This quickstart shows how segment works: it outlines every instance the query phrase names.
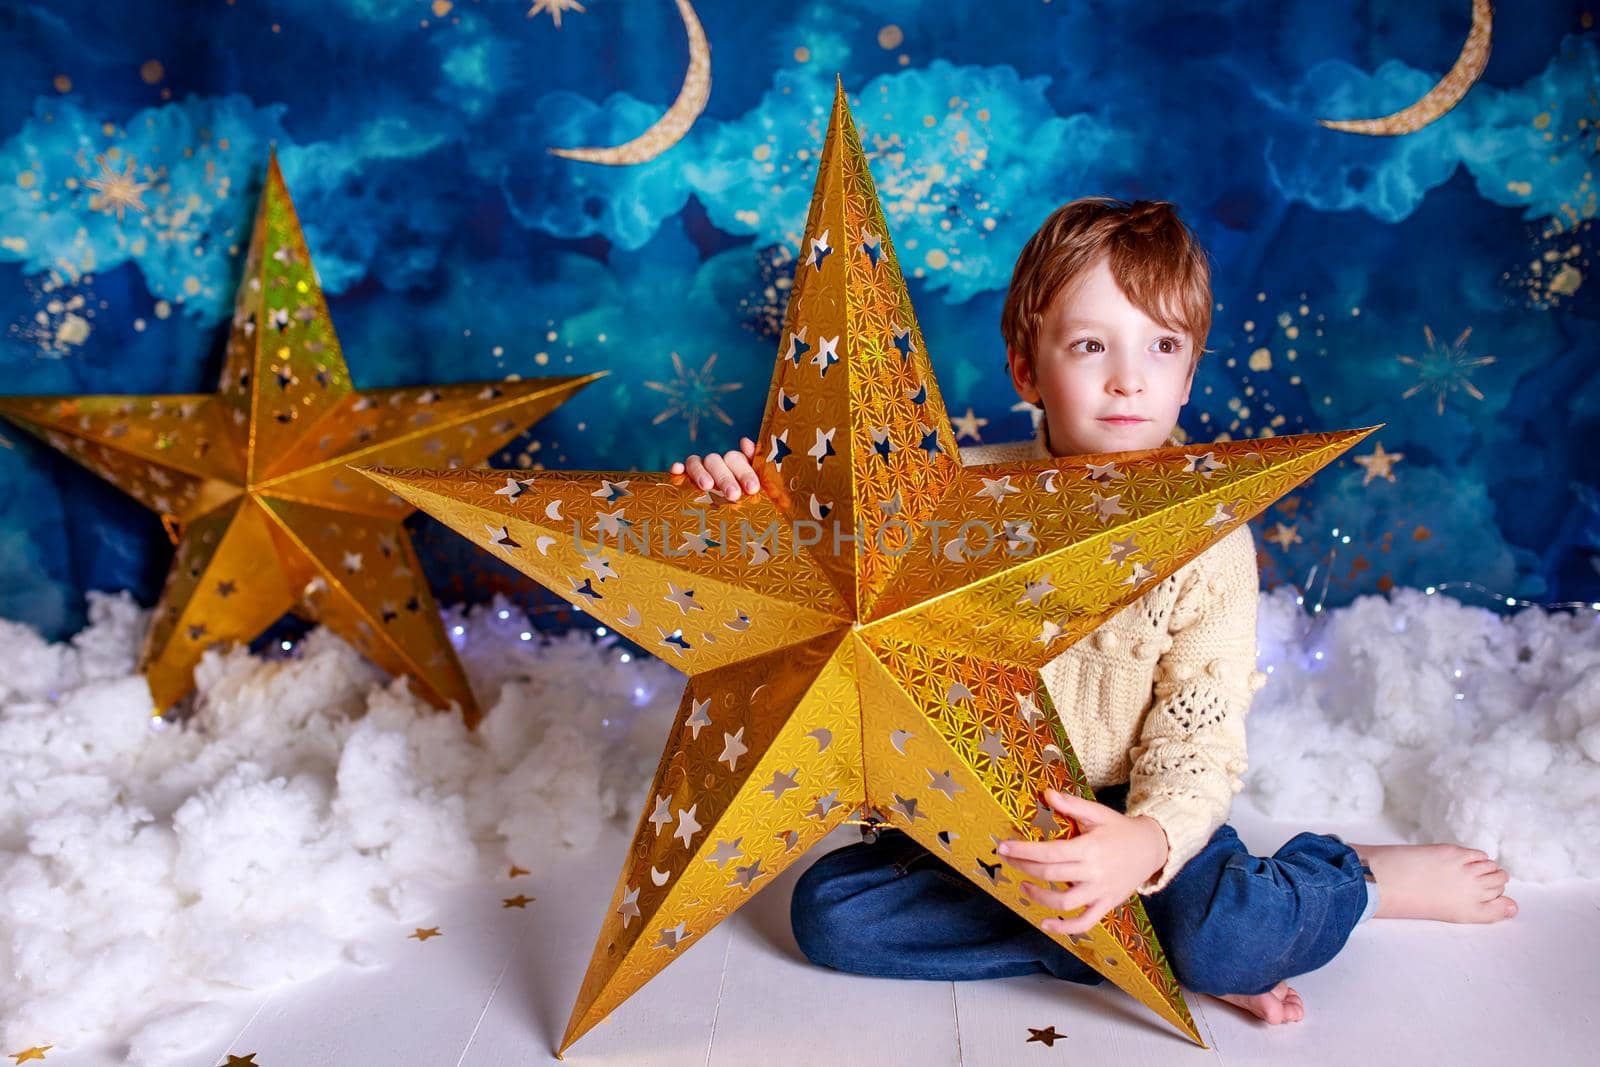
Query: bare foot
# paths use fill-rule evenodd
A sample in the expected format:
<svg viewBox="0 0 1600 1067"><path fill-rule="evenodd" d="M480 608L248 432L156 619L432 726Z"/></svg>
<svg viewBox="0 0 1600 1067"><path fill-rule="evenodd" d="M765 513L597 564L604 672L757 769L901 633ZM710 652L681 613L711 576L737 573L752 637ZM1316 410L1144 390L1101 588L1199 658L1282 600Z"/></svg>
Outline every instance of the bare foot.
<svg viewBox="0 0 1600 1067"><path fill-rule="evenodd" d="M1252 995L1234 994L1222 995L1217 998L1246 1010L1269 1024L1301 1021L1305 1014L1304 1004L1299 994L1285 982L1280 982L1274 989L1262 994Z"/></svg>
<svg viewBox="0 0 1600 1067"><path fill-rule="evenodd" d="M1462 923L1488 923L1510 918L1518 912L1517 903L1502 893L1510 875L1482 851L1452 844L1406 845L1356 845L1351 845L1376 877L1379 896L1377 918L1413 918Z"/></svg>

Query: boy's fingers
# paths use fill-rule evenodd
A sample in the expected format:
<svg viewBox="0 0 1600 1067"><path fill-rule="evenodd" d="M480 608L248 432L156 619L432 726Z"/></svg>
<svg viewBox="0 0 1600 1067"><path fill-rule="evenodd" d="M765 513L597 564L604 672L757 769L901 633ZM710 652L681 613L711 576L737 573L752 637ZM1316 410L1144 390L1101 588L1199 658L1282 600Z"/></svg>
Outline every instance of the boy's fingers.
<svg viewBox="0 0 1600 1067"><path fill-rule="evenodd" d="M724 458L720 455L714 453L707 456L705 460L705 466L708 472L712 475L719 490L730 500L737 500L740 495L740 490L734 475L729 470Z"/></svg>
<svg viewBox="0 0 1600 1067"><path fill-rule="evenodd" d="M757 492L760 487L759 479L746 456L742 452L730 451L723 457L730 471L738 480L746 492L753 493Z"/></svg>
<svg viewBox="0 0 1600 1067"><path fill-rule="evenodd" d="M1096 900L1088 903L1083 913L1075 918L1050 920L1054 932L1070 935L1084 934L1093 929L1110 909L1113 904L1103 900Z"/></svg>
<svg viewBox="0 0 1600 1067"><path fill-rule="evenodd" d="M697 487L703 490L711 487L713 483L713 478L705 468L702 458L697 455L691 455L685 462L685 470L687 474Z"/></svg>
<svg viewBox="0 0 1600 1067"><path fill-rule="evenodd" d="M1042 863L1062 863L1076 861L1079 857L1075 854L1079 851L1075 839L1043 841L1031 841L1016 839L1002 842L997 853L1007 860L1019 859Z"/></svg>
<svg viewBox="0 0 1600 1067"><path fill-rule="evenodd" d="M1098 897L1100 890L1098 886L1086 883L1077 883L1065 891L1054 890L1031 882L1024 882L1023 887L1029 898L1044 906L1060 912L1068 912L1091 903Z"/></svg>
<svg viewBox="0 0 1600 1067"><path fill-rule="evenodd" d="M742 437L740 441L740 448L747 457L753 457L756 446L754 441L747 437Z"/></svg>
<svg viewBox="0 0 1600 1067"><path fill-rule="evenodd" d="M1071 881L1074 873L1081 873L1081 863L1042 863L1015 859L1007 857L1005 861L1011 867L1028 876L1044 882L1060 882Z"/></svg>

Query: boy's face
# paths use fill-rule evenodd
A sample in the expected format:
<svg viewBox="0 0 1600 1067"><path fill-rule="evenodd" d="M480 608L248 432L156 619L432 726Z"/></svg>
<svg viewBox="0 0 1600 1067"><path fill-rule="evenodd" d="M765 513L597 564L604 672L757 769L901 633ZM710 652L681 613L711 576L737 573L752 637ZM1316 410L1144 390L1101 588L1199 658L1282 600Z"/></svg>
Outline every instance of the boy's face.
<svg viewBox="0 0 1600 1067"><path fill-rule="evenodd" d="M1186 332L1167 330L1147 317L1120 290L1104 256L1073 285L1059 293L1046 314L1040 330L1034 367L1030 369L1022 353L1007 350L1013 383L1022 399L1044 406L1050 451L1057 456L1163 447L1176 425L1179 412L1188 399L1194 371L1193 339Z"/></svg>

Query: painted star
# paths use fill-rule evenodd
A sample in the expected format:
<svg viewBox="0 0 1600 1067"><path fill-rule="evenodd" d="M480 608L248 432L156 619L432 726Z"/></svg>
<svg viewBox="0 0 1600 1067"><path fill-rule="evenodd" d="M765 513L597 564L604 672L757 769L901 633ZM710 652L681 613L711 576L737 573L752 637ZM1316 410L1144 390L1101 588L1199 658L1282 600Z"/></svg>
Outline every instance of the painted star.
<svg viewBox="0 0 1600 1067"><path fill-rule="evenodd" d="M1277 543L1283 550L1288 550L1295 544L1304 542L1297 531L1297 524L1286 524L1279 522L1264 535L1263 539L1270 543Z"/></svg>
<svg viewBox="0 0 1600 1067"><path fill-rule="evenodd" d="M1042 1029L1029 1028L1030 1036L1025 1043L1040 1042L1051 1048L1056 1040L1065 1039L1067 1035L1058 1034L1053 1026Z"/></svg>
<svg viewBox="0 0 1600 1067"><path fill-rule="evenodd" d="M353 477L346 464L405 467L479 464L598 375L493 383L495 399L479 399L486 382L364 391L355 389L276 158L269 163L233 309L218 391L204 396L0 397L0 412L161 514L177 544L176 559L152 617L139 665L161 714L193 689L193 668L213 641L247 643L291 610L320 622L392 674L410 674L417 693L441 708L455 702L472 725L481 715L403 524L414 508L367 478ZM413 601L418 611L385 613L382 604ZM204 621L205 635L191 639L192 627ZM399 549L386 557L377 549L390 542ZM472 540L487 543L480 526Z"/></svg>
<svg viewBox="0 0 1600 1067"><path fill-rule="evenodd" d="M123 220L125 211L131 208L143 213L148 210L141 197L155 183L138 181L135 177L137 165L131 157L127 159L125 171L119 173L108 164L106 155L97 155L96 162L101 170L97 177L84 180L83 185L95 191L89 201L90 209L110 214L115 213L119 222Z"/></svg>
<svg viewBox="0 0 1600 1067"><path fill-rule="evenodd" d="M536 17L540 12L548 12L551 16L555 28L560 29L563 11L576 11L580 13L587 13L584 5L578 0L534 0L533 6L528 10L525 17L530 18Z"/></svg>
<svg viewBox="0 0 1600 1067"><path fill-rule="evenodd" d="M1352 457L1354 461L1365 470L1362 486L1367 486L1373 479L1381 477L1392 483L1396 481L1393 471L1393 466L1404 458L1404 453L1389 453L1385 451L1381 442L1377 442L1373 453Z"/></svg>
<svg viewBox="0 0 1600 1067"><path fill-rule="evenodd" d="M951 424L955 429L958 442L961 438L970 438L976 442L981 442L981 428L989 424L989 420L975 415L973 409L969 407L964 416L951 417Z"/></svg>

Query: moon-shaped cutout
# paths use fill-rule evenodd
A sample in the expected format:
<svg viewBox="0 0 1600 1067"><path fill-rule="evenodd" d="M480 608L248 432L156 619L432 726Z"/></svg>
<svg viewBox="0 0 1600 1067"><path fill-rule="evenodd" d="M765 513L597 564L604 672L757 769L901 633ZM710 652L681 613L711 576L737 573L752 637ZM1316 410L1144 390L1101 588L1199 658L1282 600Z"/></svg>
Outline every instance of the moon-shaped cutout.
<svg viewBox="0 0 1600 1067"><path fill-rule="evenodd" d="M549 501L545 510L545 515L549 520L560 522L564 520L560 513L562 502L560 499Z"/></svg>
<svg viewBox="0 0 1600 1067"><path fill-rule="evenodd" d="M618 620L618 625L631 628L638 625L641 621L641 616L637 608L630 604L627 614Z"/></svg>
<svg viewBox="0 0 1600 1067"><path fill-rule="evenodd" d="M1052 493L1056 492L1056 481L1059 471L1052 469L1040 472L1036 477L1036 482L1042 490L1047 493Z"/></svg>
<svg viewBox="0 0 1600 1067"><path fill-rule="evenodd" d="M946 543L942 551L946 558L957 564L968 562L963 554L964 540L958 537L952 539Z"/></svg>
<svg viewBox="0 0 1600 1067"><path fill-rule="evenodd" d="M663 872L652 866L651 871L651 876L653 884L658 887L664 885L669 879L671 875L670 870Z"/></svg>
<svg viewBox="0 0 1600 1067"><path fill-rule="evenodd" d="M687 133L704 109L710 93L710 48L702 26L689 0L675 0L688 36L689 64L679 94L667 111L643 133L624 144L608 147L550 148L551 153L567 159L618 166L639 164L655 158L680 140Z"/></svg>
<svg viewBox="0 0 1600 1067"><path fill-rule="evenodd" d="M547 556L549 547L556 542L557 539L548 535L542 535L537 538L535 543L537 549L542 556Z"/></svg>
<svg viewBox="0 0 1600 1067"><path fill-rule="evenodd" d="M1378 118L1353 120L1317 119L1320 124L1331 129L1367 135L1399 135L1414 132L1442 117L1459 102L1485 69L1491 48L1493 8L1489 0L1473 0L1472 22L1468 37L1453 67L1428 93L1407 108Z"/></svg>
<svg viewBox="0 0 1600 1067"><path fill-rule="evenodd" d="M899 754L905 755L905 751L904 746L905 742L913 737L912 732L902 729L898 729L891 732L890 737L891 743Z"/></svg>
<svg viewBox="0 0 1600 1067"><path fill-rule="evenodd" d="M831 730L823 727L820 727L807 733L806 736L813 738L817 743L819 753L827 749L831 744L833 736Z"/></svg>

